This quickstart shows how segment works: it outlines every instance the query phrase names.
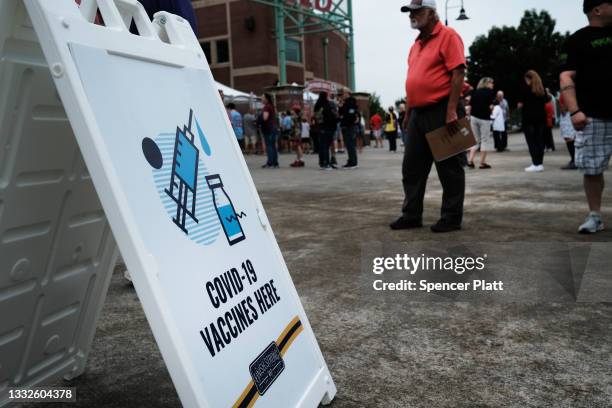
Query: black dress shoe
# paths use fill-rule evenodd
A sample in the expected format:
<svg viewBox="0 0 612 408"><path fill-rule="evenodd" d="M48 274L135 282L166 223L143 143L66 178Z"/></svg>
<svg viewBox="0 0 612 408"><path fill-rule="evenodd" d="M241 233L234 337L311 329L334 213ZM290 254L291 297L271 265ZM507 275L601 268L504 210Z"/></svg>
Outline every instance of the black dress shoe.
<svg viewBox="0 0 612 408"><path fill-rule="evenodd" d="M431 231L435 233L447 233L449 232L461 230L461 225L459 224L451 224L443 220L439 220L437 223L431 226Z"/></svg>
<svg viewBox="0 0 612 408"><path fill-rule="evenodd" d="M566 165L560 168L563 170L576 170L578 169L574 162L572 161Z"/></svg>
<svg viewBox="0 0 612 408"><path fill-rule="evenodd" d="M411 229L422 228L423 226L422 221L410 220L403 218L405 217L401 217L396 220L390 224L390 228L393 230Z"/></svg>

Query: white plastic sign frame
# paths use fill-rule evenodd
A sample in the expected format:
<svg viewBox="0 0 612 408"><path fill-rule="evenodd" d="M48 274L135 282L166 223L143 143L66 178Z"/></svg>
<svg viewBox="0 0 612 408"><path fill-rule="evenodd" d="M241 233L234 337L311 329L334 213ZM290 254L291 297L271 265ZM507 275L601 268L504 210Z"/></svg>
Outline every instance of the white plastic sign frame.
<svg viewBox="0 0 612 408"><path fill-rule="evenodd" d="M84 0L80 8L71 0L24 0L27 9L94 184L182 404L187 407L251 406L280 407L312 407L329 403L337 392L275 239L214 84L213 77L195 35L185 19L166 13L157 13L150 23L141 4L134 0ZM93 24L98 9L106 26ZM133 18L140 35L131 34L128 29ZM195 237L189 231L202 231Z"/></svg>
<svg viewBox="0 0 612 408"><path fill-rule="evenodd" d="M0 274L0 407L15 404L10 398L12 388L27 388L77 377L84 371L97 324L118 254L114 238L83 159L23 2L14 0L0 0Z"/></svg>

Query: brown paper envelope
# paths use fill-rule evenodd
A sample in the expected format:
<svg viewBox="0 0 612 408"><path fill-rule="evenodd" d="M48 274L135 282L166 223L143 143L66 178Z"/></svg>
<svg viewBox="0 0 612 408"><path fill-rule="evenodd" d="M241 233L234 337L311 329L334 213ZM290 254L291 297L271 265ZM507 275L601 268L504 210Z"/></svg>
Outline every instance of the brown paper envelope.
<svg viewBox="0 0 612 408"><path fill-rule="evenodd" d="M469 120L465 117L458 120L459 132L449 136L446 126L437 129L426 134L426 137L436 163L442 161L465 151L476 145L476 142Z"/></svg>

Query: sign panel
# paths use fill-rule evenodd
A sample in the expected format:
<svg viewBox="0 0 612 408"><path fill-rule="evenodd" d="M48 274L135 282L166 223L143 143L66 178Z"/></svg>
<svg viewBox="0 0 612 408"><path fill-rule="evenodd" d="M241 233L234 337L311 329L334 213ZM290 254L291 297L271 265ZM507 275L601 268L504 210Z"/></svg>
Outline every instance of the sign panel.
<svg viewBox="0 0 612 408"><path fill-rule="evenodd" d="M334 93L334 94L338 92L337 86L334 82L319 80L314 80L306 83L306 89L308 92L319 93L321 92Z"/></svg>
<svg viewBox="0 0 612 408"><path fill-rule="evenodd" d="M127 11L145 13L136 1L115 0L123 5L116 14L100 10L107 26L119 27L118 31L86 22L71 1L60 1L61 7L46 8L49 2L30 0L29 8L43 17L34 24L40 38L51 38L42 44L48 59L60 58L63 74L54 76L102 202L169 371L185 406L235 407L260 406L272 407L315 406L334 397L334 386L270 228L198 42L185 21L163 12L156 15L156 28L139 32L156 32L159 38L146 38L129 34L122 21L131 21L119 13ZM135 18L136 24L151 24Z"/></svg>
<svg viewBox="0 0 612 408"><path fill-rule="evenodd" d="M307 8L313 8L319 11L324 12L329 12L332 10L333 2L332 0L297 0L296 2L301 6Z"/></svg>

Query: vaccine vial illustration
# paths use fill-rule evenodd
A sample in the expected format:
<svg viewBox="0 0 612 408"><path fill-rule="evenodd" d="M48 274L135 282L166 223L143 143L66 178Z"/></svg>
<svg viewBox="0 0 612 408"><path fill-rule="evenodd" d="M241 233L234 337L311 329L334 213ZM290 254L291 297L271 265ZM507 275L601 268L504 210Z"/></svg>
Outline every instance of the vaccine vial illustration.
<svg viewBox="0 0 612 408"><path fill-rule="evenodd" d="M237 214L233 204L223 186L223 183L219 174L213 174L205 177L208 185L212 192L214 205L224 232L227 238L229 245L233 245L245 239L246 238L239 220L246 214L243 213Z"/></svg>

